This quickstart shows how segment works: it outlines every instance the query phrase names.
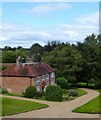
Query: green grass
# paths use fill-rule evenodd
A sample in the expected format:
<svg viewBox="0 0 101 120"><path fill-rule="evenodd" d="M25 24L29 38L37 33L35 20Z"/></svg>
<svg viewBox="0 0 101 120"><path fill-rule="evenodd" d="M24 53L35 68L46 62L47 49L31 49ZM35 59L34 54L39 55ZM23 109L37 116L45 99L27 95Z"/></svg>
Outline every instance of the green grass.
<svg viewBox="0 0 101 120"><path fill-rule="evenodd" d="M100 100L98 99L101 99L101 96L100 95L98 96L92 100L82 106L79 107L73 110L73 112L84 113L89 113L94 114L99 113L97 114L101 113L101 107L99 103Z"/></svg>
<svg viewBox="0 0 101 120"><path fill-rule="evenodd" d="M77 88L76 90L78 91L78 97L79 97L83 95L87 94L87 92L81 89Z"/></svg>
<svg viewBox="0 0 101 120"><path fill-rule="evenodd" d="M22 97L24 96L20 94L10 93L3 93L3 95L14 96Z"/></svg>
<svg viewBox="0 0 101 120"><path fill-rule="evenodd" d="M48 105L44 104L42 104L35 102L30 101L20 100L8 98L2 98L2 116L7 116L11 115L25 112L33 110L35 110L48 107Z"/></svg>

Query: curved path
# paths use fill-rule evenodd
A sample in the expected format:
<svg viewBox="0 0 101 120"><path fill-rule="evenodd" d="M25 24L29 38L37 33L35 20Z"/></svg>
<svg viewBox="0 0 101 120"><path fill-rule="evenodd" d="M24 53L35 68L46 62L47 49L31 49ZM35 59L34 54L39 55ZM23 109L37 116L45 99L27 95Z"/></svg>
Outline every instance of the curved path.
<svg viewBox="0 0 101 120"><path fill-rule="evenodd" d="M83 90L87 91L87 94L77 98L71 101L61 102L52 102L40 100L32 99L23 98L19 97L11 96L7 96L3 95L4 97L13 98L19 99L22 100L28 100L37 102L47 104L50 106L47 108L37 110L31 111L24 113L17 114L15 115L7 116L5 117L16 118L99 118L99 114L89 114L77 113L73 113L72 110L86 103L94 98L100 94L96 91L89 89L87 89L83 88Z"/></svg>

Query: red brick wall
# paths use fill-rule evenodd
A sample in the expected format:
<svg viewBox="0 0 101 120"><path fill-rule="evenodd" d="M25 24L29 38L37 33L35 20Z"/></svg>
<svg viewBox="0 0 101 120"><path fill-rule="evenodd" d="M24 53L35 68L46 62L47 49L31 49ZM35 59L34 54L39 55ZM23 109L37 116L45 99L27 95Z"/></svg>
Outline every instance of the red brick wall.
<svg viewBox="0 0 101 120"><path fill-rule="evenodd" d="M5 88L9 90L9 92L15 93L19 93L22 94L28 86L33 85L37 86L35 87L39 86L41 91L42 77L41 75L40 77L40 82L37 83L36 80L36 78L32 78L30 82L30 78L24 77L4 77L1 79L0 77L0 88L2 85L2 88ZM46 76L45 74L44 78L45 76L44 81L46 84L47 86L49 84L49 80L50 78L50 84L54 83L53 84L55 83L55 77L51 77L50 73L49 75L49 79L47 80L46 81Z"/></svg>
<svg viewBox="0 0 101 120"><path fill-rule="evenodd" d="M2 80L2 88L6 88L7 89L11 92L14 93L18 93L22 94L25 90L30 84L30 79L26 77L3 77Z"/></svg>

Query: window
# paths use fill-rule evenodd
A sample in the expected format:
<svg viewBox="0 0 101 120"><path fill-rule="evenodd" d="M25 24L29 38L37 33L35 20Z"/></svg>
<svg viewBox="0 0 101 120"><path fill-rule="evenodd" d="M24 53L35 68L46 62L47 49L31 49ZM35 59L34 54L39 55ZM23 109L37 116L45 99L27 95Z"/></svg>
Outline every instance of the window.
<svg viewBox="0 0 101 120"><path fill-rule="evenodd" d="M44 75L42 75L42 80L44 80Z"/></svg>
<svg viewBox="0 0 101 120"><path fill-rule="evenodd" d="M49 74L46 74L46 78L48 81L49 77Z"/></svg>
<svg viewBox="0 0 101 120"><path fill-rule="evenodd" d="M36 82L40 82L40 77L39 75L36 79Z"/></svg>
<svg viewBox="0 0 101 120"><path fill-rule="evenodd" d="M55 78L55 73L53 71L51 74L51 77Z"/></svg>

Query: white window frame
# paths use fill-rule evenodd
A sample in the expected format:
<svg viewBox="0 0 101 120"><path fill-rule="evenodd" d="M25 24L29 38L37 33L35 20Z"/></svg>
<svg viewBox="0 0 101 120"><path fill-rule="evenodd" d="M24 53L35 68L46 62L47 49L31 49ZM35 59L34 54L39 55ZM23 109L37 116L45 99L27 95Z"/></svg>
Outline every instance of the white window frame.
<svg viewBox="0 0 101 120"><path fill-rule="evenodd" d="M51 78L55 78L55 73L53 71L51 74Z"/></svg>
<svg viewBox="0 0 101 120"><path fill-rule="evenodd" d="M40 76L38 76L37 75L36 80L37 83L40 82Z"/></svg>
<svg viewBox="0 0 101 120"><path fill-rule="evenodd" d="M49 80L49 74L46 74L46 80Z"/></svg>
<svg viewBox="0 0 101 120"><path fill-rule="evenodd" d="M44 75L42 75L42 81L44 81L45 77L44 79Z"/></svg>

